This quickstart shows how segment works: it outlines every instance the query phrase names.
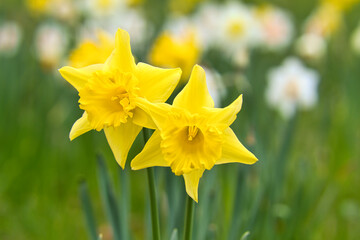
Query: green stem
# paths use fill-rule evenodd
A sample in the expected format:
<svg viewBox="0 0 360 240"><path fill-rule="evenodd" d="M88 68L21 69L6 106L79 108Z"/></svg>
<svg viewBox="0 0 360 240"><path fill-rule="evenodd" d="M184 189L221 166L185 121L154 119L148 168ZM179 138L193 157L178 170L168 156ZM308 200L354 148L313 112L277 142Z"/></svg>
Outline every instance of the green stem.
<svg viewBox="0 0 360 240"><path fill-rule="evenodd" d="M152 223L153 235L153 239L156 240L160 240L160 231L159 222L158 209L156 199L156 195L155 184L154 173L153 168L147 168L148 181L149 185L150 198L151 212Z"/></svg>
<svg viewBox="0 0 360 240"><path fill-rule="evenodd" d="M195 204L192 198L188 196L187 196L185 221L184 236L184 240L191 240L192 238L193 218L194 212L194 206Z"/></svg>
<svg viewBox="0 0 360 240"><path fill-rule="evenodd" d="M159 223L158 208L156 199L157 199L155 186L154 169L152 168L147 168L147 172L149 188L150 199L151 213L152 225L153 239L156 240L160 240L160 228ZM144 130L143 128L144 143L145 145L149 138L145 128Z"/></svg>

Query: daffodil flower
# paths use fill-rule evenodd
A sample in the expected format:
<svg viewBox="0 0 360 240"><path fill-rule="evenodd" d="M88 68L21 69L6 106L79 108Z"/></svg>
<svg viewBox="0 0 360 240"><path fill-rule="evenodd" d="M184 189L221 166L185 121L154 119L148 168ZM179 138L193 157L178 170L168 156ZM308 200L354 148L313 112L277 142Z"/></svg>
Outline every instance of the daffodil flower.
<svg viewBox="0 0 360 240"><path fill-rule="evenodd" d="M135 157L131 163L132 170L136 170L156 166L170 167L173 172L177 175L183 175L188 195L197 202L198 200L198 186L200 178L205 170L209 170L217 164L231 163L236 162L247 164L254 164L258 159L240 143L230 126L236 118L236 114L240 111L242 104L242 94L231 104L224 108L214 108L214 103L207 89L205 73L201 67L196 65L193 69L189 82L181 92L175 98L172 106L165 103L154 104L144 99L137 99L136 104L150 114L158 129L154 133L145 146L141 153Z"/></svg>
<svg viewBox="0 0 360 240"><path fill-rule="evenodd" d="M104 63L114 49L115 45L113 37L106 32L102 30L97 30L96 35L97 41L89 39L85 39L80 43L78 47L71 52L69 58L69 62L70 66L78 68L87 66L93 64Z"/></svg>
<svg viewBox="0 0 360 240"><path fill-rule="evenodd" d="M145 98L152 102L165 102L176 86L181 76L181 69L164 69L158 68L142 63L136 65L131 52L129 35L126 31L119 29L116 34L115 45L115 49L104 64L96 64L81 68L64 67L59 70L62 76L72 85L76 88L79 93L80 99L80 108L85 111L81 118L76 121L71 130L70 135L71 140L93 129L99 131L104 129L107 140L119 165L124 168L128 152L133 142L143 126L150 128L155 128L154 124L147 114L135 105L134 100L140 98Z"/></svg>

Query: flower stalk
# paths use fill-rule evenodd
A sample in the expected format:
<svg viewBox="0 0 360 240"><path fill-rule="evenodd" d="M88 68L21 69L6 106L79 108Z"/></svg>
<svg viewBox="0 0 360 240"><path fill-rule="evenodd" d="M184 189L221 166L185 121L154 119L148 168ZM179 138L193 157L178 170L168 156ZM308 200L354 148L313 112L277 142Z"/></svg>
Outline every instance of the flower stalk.
<svg viewBox="0 0 360 240"><path fill-rule="evenodd" d="M156 240L160 240L160 232L159 219L158 212L157 199L155 185L154 169L152 168L147 168L147 174L149 187L150 201L151 214L152 226L153 239ZM148 136L147 129L143 128L144 145L148 141L149 137Z"/></svg>
<svg viewBox="0 0 360 240"><path fill-rule="evenodd" d="M186 206L185 218L184 229L184 240L191 240L192 238L193 219L195 202L194 201L191 197L187 195Z"/></svg>

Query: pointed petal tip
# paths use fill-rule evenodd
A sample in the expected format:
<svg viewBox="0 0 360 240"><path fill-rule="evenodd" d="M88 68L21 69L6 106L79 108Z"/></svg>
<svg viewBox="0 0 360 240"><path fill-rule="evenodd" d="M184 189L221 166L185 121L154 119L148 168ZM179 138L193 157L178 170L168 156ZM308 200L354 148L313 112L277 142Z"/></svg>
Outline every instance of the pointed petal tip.
<svg viewBox="0 0 360 240"><path fill-rule="evenodd" d="M242 106L243 100L243 94L238 95L240 96L234 101L239 101L239 105L240 103Z"/></svg>
<svg viewBox="0 0 360 240"><path fill-rule="evenodd" d="M77 133L74 129L73 127L70 131L69 136L70 141L72 141L76 138L82 134Z"/></svg>
<svg viewBox="0 0 360 240"><path fill-rule="evenodd" d="M198 196L196 192L195 195L191 194L188 192L187 191L188 196L190 196L197 204L198 202Z"/></svg>
<svg viewBox="0 0 360 240"><path fill-rule="evenodd" d="M203 71L203 69L199 64L195 64L193 68L194 69L202 69Z"/></svg>
<svg viewBox="0 0 360 240"><path fill-rule="evenodd" d="M131 161L130 166L131 170L135 170L134 171L145 169L143 167L136 165L134 167L134 163L133 165Z"/></svg>
<svg viewBox="0 0 360 240"><path fill-rule="evenodd" d="M258 159L253 153L249 152L252 156L250 157L250 161L248 161L248 163L245 164L251 165L256 164L254 163L258 162Z"/></svg>
<svg viewBox="0 0 360 240"><path fill-rule="evenodd" d="M205 71L200 65L196 64L195 64L192 70L192 71L191 75L195 73L196 72L198 72L204 75L205 75Z"/></svg>
<svg viewBox="0 0 360 240"><path fill-rule="evenodd" d="M117 46L119 44L123 41L129 42L130 41L130 37L128 32L120 28L119 27L116 33L115 40L116 38L115 42Z"/></svg>
<svg viewBox="0 0 360 240"><path fill-rule="evenodd" d="M121 164L119 164L122 169L124 170L125 168L125 162Z"/></svg>
<svg viewBox="0 0 360 240"><path fill-rule="evenodd" d="M114 152L113 152L115 159L119 166L124 170L125 168L126 158L128 157L124 156L120 156L116 155L116 157Z"/></svg>
<svg viewBox="0 0 360 240"><path fill-rule="evenodd" d="M70 66L66 66L62 67L58 69L59 73L63 76L63 75L69 67Z"/></svg>
<svg viewBox="0 0 360 240"><path fill-rule="evenodd" d="M180 68L174 68L174 71L176 71L176 74L179 75L179 79L181 77L182 73L182 69Z"/></svg>
<svg viewBox="0 0 360 240"><path fill-rule="evenodd" d="M131 170L139 170L136 166L135 167L132 160L130 164Z"/></svg>
<svg viewBox="0 0 360 240"><path fill-rule="evenodd" d="M79 136L83 134L84 133L75 132L77 131L73 130L73 128L72 128L69 134L69 138L71 142L72 141L78 137Z"/></svg>

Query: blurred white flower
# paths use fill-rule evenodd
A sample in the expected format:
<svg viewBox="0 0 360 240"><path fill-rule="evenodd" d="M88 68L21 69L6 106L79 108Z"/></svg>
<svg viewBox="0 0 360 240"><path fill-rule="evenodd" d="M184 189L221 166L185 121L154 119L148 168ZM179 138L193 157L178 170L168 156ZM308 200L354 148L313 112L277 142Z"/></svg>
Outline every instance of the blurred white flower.
<svg viewBox="0 0 360 240"><path fill-rule="evenodd" d="M222 81L221 76L216 70L205 67L203 67L205 71L206 76L206 80L208 89L211 96L214 101L215 107L221 107L221 103L222 99L226 94L226 88Z"/></svg>
<svg viewBox="0 0 360 240"><path fill-rule="evenodd" d="M353 33L351 37L351 46L354 52L360 55L360 23Z"/></svg>
<svg viewBox="0 0 360 240"><path fill-rule="evenodd" d="M272 6L263 6L258 8L255 12L258 19L260 23L262 33L261 35L262 37L261 42L264 46L267 49L276 51L284 48L288 46L291 41L293 36L294 28L291 18L289 14L283 10L276 8Z"/></svg>
<svg viewBox="0 0 360 240"><path fill-rule="evenodd" d="M118 28L124 29L130 34L131 38L131 44L138 48L144 42L153 29L146 25L146 21L143 16L138 10L132 9L127 9L123 8L115 14L110 15L98 18L97 17L91 18L83 25L83 29L80 30L81 34L80 39L93 38L98 29L108 32L110 35L114 36Z"/></svg>
<svg viewBox="0 0 360 240"><path fill-rule="evenodd" d="M261 35L260 26L259 22L255 19L253 10L247 6L237 2L231 2L223 6L223 9L221 9L221 15L219 20L219 29L214 29L214 31L218 31L220 44L219 45L231 55L234 51L236 49L244 47L253 47L257 45L261 39Z"/></svg>
<svg viewBox="0 0 360 240"><path fill-rule="evenodd" d="M220 26L219 20L221 16L221 6L213 3L206 2L200 6L198 10L193 17L193 23L197 33L199 41L203 49L210 47L216 44L219 39L219 24Z"/></svg>
<svg viewBox="0 0 360 240"><path fill-rule="evenodd" d="M101 18L109 15L113 15L118 13L120 9L124 6L125 2L126 1L112 0L81 0L83 1L79 1L79 7L81 7L87 13L92 16Z"/></svg>
<svg viewBox="0 0 360 240"><path fill-rule="evenodd" d="M22 34L21 30L19 26L16 22L11 21L7 21L0 24L0 55L12 56L16 54L20 44L22 36Z"/></svg>
<svg viewBox="0 0 360 240"><path fill-rule="evenodd" d="M51 0L53 1L49 1L49 5L48 10L51 15L59 19L70 22L75 20L75 19L78 15L78 10L74 2L75 1L67 0Z"/></svg>
<svg viewBox="0 0 360 240"><path fill-rule="evenodd" d="M308 109L312 107L316 104L318 96L317 92L317 88L319 80L319 76L317 72L306 68L297 58L289 58L284 61L283 65L271 70L268 76L268 86L265 95L267 101L270 106L278 109L284 118L291 118L295 113L297 108Z"/></svg>
<svg viewBox="0 0 360 240"><path fill-rule="evenodd" d="M326 51L326 48L327 44L325 39L321 36L316 34L309 33L300 37L296 42L296 50L300 56L312 60L320 60L324 55Z"/></svg>
<svg viewBox="0 0 360 240"><path fill-rule="evenodd" d="M35 45L36 55L39 60L44 67L51 68L57 68L64 55L68 42L68 34L62 26L54 23L49 23L45 22L47 23L43 23L37 28L35 36Z"/></svg>

